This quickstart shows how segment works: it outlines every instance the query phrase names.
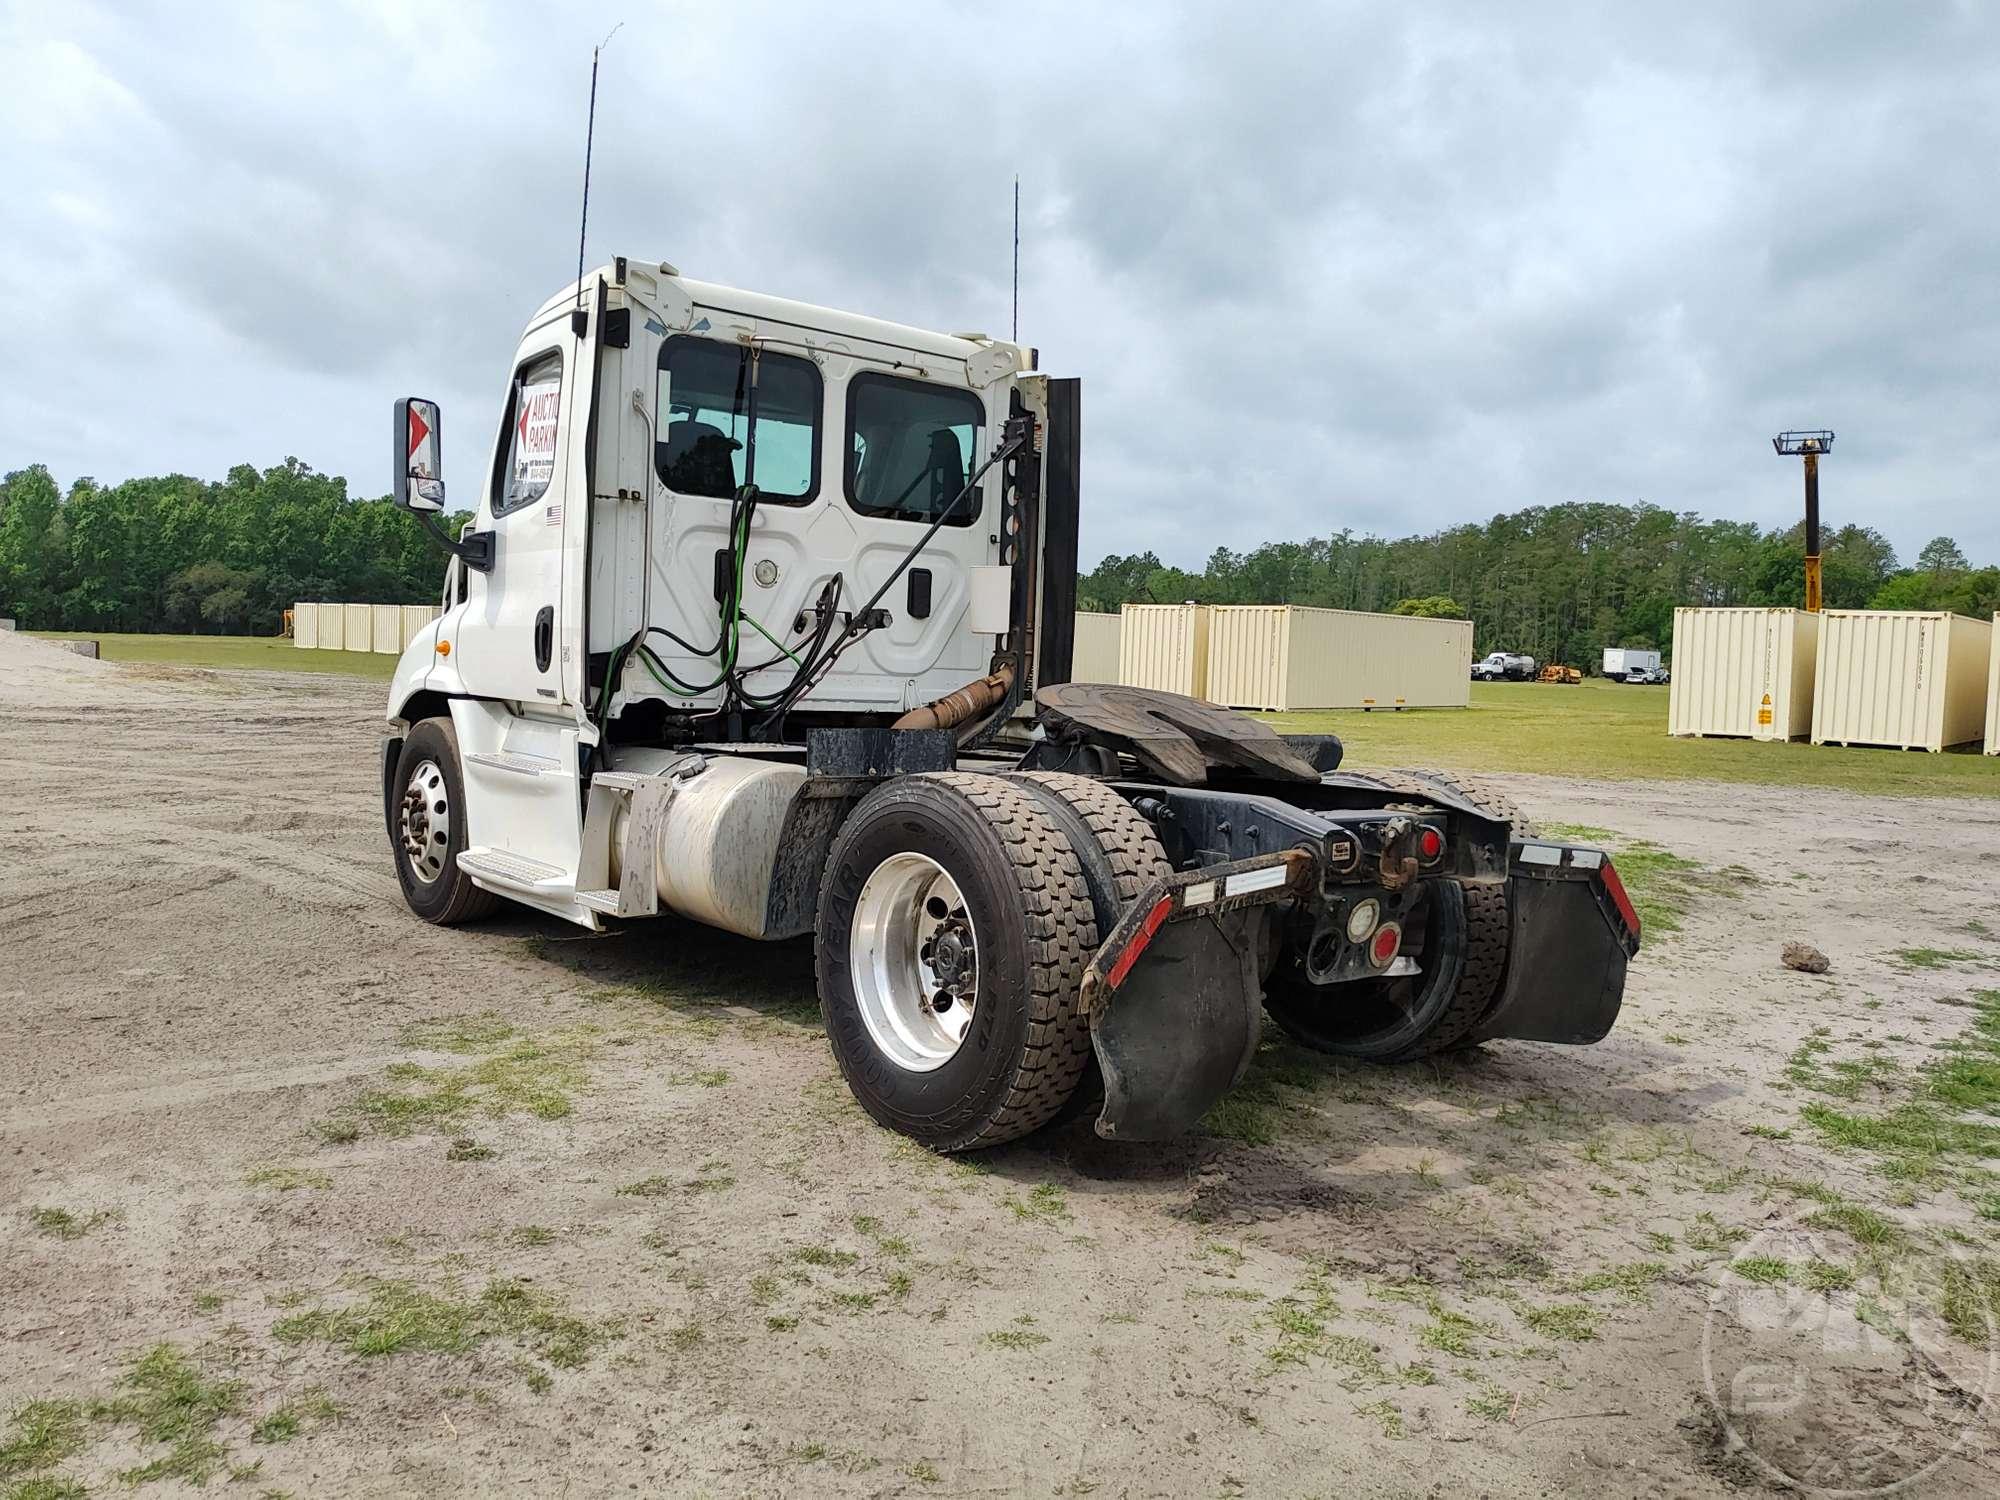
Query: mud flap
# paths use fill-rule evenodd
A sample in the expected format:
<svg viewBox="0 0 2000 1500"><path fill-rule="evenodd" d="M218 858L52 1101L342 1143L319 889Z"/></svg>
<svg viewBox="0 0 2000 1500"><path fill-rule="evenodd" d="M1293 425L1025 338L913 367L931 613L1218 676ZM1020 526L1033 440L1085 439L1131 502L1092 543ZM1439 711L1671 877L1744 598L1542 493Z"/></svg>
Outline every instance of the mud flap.
<svg viewBox="0 0 2000 1500"><path fill-rule="evenodd" d="M1511 933L1508 968L1498 1002L1466 1040L1510 1039L1586 1045L1600 1040L1611 1030L1621 1006L1629 954L1616 913L1599 881L1572 877L1569 870L1539 874L1519 868L1510 880Z"/></svg>
<svg viewBox="0 0 2000 1500"><path fill-rule="evenodd" d="M1104 1105L1095 1126L1101 1137L1124 1140L1164 1140L1184 1134L1243 1076L1258 1044L1262 1024L1257 934L1264 912L1253 906L1173 923L1161 928L1108 1003L1092 1013L1092 1040L1104 1077Z"/></svg>

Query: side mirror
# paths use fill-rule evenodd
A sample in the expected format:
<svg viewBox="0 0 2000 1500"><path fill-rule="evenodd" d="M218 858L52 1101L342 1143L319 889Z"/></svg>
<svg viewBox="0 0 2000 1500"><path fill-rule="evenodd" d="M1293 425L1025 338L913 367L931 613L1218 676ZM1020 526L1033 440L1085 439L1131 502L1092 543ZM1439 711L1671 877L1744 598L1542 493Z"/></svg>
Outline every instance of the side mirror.
<svg viewBox="0 0 2000 1500"><path fill-rule="evenodd" d="M392 471L394 503L400 508L421 513L438 513L444 510L445 489L441 474L441 420L439 404L426 398L406 397L395 401L395 445Z"/></svg>

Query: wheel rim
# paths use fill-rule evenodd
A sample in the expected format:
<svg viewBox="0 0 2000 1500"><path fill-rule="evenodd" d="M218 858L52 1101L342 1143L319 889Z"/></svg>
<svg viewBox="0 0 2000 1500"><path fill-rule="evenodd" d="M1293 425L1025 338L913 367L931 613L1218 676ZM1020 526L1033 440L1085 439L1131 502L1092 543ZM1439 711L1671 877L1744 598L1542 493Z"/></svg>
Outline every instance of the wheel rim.
<svg viewBox="0 0 2000 1500"><path fill-rule="evenodd" d="M428 758L415 767L407 779L399 813L399 841L404 860L413 877L425 886L435 883L443 874L449 849L450 813L448 790L440 765Z"/></svg>
<svg viewBox="0 0 2000 1500"><path fill-rule="evenodd" d="M856 901L850 952L851 978L864 1025L879 1050L904 1070L926 1072L942 1066L958 1053L973 1019L977 999L978 949L976 932L956 882L936 861L916 852L903 852L885 859L867 878Z"/></svg>

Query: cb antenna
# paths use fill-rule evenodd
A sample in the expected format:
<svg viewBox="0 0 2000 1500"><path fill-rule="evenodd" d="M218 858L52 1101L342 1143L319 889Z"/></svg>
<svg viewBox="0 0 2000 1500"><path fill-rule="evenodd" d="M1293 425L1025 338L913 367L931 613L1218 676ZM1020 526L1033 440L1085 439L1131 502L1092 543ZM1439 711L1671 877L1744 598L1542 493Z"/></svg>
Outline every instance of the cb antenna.
<svg viewBox="0 0 2000 1500"><path fill-rule="evenodd" d="M1011 341L1018 343L1019 271L1020 227L1020 180L1017 173L1014 180L1013 207L1013 271L1012 322Z"/></svg>
<svg viewBox="0 0 2000 1500"><path fill-rule="evenodd" d="M594 121L599 55L622 25L622 20L613 27L593 50L580 223L578 265L576 283L576 305L572 315L572 333L580 339L584 330L586 316L583 306L583 278L591 163L594 141Z"/></svg>

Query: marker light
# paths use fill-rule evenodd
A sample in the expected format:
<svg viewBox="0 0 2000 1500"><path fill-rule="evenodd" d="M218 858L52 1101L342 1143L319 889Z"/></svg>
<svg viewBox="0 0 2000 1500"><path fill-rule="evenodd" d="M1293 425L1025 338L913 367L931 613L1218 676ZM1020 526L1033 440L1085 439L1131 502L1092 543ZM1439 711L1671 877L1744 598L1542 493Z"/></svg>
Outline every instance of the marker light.
<svg viewBox="0 0 2000 1500"><path fill-rule="evenodd" d="M1395 958L1400 948L1401 932L1398 925L1392 922L1383 925L1378 929L1370 945L1370 961L1375 967L1386 968Z"/></svg>
<svg viewBox="0 0 2000 1500"><path fill-rule="evenodd" d="M1350 942L1363 943L1377 927L1380 914L1379 904L1374 899L1365 899L1355 904L1350 912L1346 924L1346 933Z"/></svg>
<svg viewBox="0 0 2000 1500"><path fill-rule="evenodd" d="M1434 828L1426 826L1419 836L1418 845L1420 856L1426 862L1434 861L1442 854L1444 846L1443 836Z"/></svg>

